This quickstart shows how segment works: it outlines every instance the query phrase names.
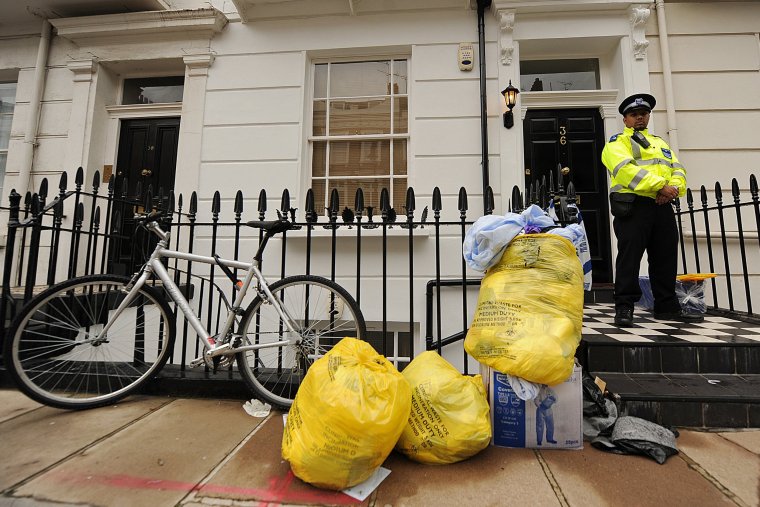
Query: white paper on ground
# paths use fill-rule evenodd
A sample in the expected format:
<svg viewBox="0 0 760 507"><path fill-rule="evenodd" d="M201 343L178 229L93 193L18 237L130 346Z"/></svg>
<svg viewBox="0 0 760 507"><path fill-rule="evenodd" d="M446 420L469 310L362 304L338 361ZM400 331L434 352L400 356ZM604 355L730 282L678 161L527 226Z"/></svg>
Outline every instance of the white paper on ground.
<svg viewBox="0 0 760 507"><path fill-rule="evenodd" d="M250 415L254 417L260 418L267 417L271 410L271 405L260 401L253 398L252 400L245 402L243 406L244 410Z"/></svg>
<svg viewBox="0 0 760 507"><path fill-rule="evenodd" d="M342 490L342 492L360 501L364 501L392 471L383 467L379 467L368 479L361 483L350 488Z"/></svg>

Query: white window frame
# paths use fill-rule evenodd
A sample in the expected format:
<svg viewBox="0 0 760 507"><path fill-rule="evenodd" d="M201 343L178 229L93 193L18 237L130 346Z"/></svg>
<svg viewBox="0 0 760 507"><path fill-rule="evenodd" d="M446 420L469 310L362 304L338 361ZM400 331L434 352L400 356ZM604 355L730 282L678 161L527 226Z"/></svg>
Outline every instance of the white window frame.
<svg viewBox="0 0 760 507"><path fill-rule="evenodd" d="M388 178L390 182L388 189L391 207L394 201L394 179L405 179L407 188L410 184L411 105L410 94L411 76L410 78L411 60L410 55L370 55L358 57L340 57L313 59L310 63L310 86L306 125L308 129L307 133L308 165L305 189L311 188L315 179L326 181L324 203L315 202L315 210L321 210L329 206L330 192L329 182L339 180L354 180ZM330 64L371 62L375 61L406 61L406 94L393 94L393 85L395 81L391 79L390 128L388 134L344 135L329 135L330 100L336 100L370 98L378 96L330 97ZM329 142L334 141L363 141L361 140L379 141L388 140L390 145L389 158L389 172L385 174L337 176L329 176L330 155ZM402 97L407 99L407 127L405 133L394 133L394 100ZM402 175L394 175L394 140L406 140L406 173ZM318 177L313 176L313 162L314 142L327 142L325 157L325 175ZM315 100L325 100L325 135L317 136L313 134L314 104ZM315 97L314 93L315 71L318 64L328 64L326 85L327 97ZM341 202L341 207L353 207L353 201L346 203Z"/></svg>
<svg viewBox="0 0 760 507"><path fill-rule="evenodd" d="M411 333L409 327L409 322L402 322L388 321L386 324L386 334L391 337L392 350L387 352L386 358L398 369L400 363L407 365L415 358L413 356L399 356L399 348L402 341L408 341L409 345L413 351L419 332L419 324L415 322L414 329ZM379 321L375 322L367 322L366 324L369 335L369 342L374 339L373 333L379 334L382 339L382 322Z"/></svg>
<svg viewBox="0 0 760 507"><path fill-rule="evenodd" d="M9 117L11 121L11 129L9 132L9 144L7 148L0 148L0 155L5 155L6 159L6 165L0 168L0 203L4 202L4 190L5 192L4 182L6 174L7 164L7 159L10 147L10 142L12 135L12 128L13 118L15 114L15 97L18 93L18 81L0 81L0 84L16 84L16 91L14 97L14 111L10 113L0 113L0 116L5 117Z"/></svg>

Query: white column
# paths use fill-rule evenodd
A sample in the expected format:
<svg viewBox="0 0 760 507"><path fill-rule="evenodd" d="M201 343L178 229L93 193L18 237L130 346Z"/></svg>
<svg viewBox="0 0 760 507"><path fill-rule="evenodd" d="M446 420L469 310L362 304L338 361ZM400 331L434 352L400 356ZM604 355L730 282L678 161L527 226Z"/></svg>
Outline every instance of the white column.
<svg viewBox="0 0 760 507"><path fill-rule="evenodd" d="M674 96L670 58L669 43L664 2L663 0L656 0L659 41L665 91L664 102L666 107L668 140L670 147L677 151L679 146L677 132L677 123L674 102Z"/></svg>
<svg viewBox="0 0 760 507"><path fill-rule="evenodd" d="M183 194L185 202L189 202L189 198L192 191L197 191L199 184L203 125L204 119L205 99L208 70L214 60L214 55L210 53L188 54L183 59L186 66L181 120L174 191L176 195Z"/></svg>
<svg viewBox="0 0 760 507"><path fill-rule="evenodd" d="M81 166L87 170L90 134L92 127L92 120L93 108L92 103L93 77L97 69L97 58L92 58L71 60L67 64L68 69L73 73L73 81L72 100L66 152L64 158L63 170L69 172L72 177L75 173L77 168ZM86 176L90 171L85 171Z"/></svg>
<svg viewBox="0 0 760 507"><path fill-rule="evenodd" d="M499 40L500 60L502 65L511 65L514 57L514 49L513 32L515 20L515 15L516 11L513 9L501 9L496 11L497 19L499 23Z"/></svg>
<svg viewBox="0 0 760 507"><path fill-rule="evenodd" d="M23 149L16 188L17 192L23 197L30 188L32 167L33 166L34 150L39 123L41 105L45 82L46 71L51 34L51 26L48 20L43 19L34 72L34 78L27 122L24 138ZM9 185L4 188L9 189Z"/></svg>
<svg viewBox="0 0 760 507"><path fill-rule="evenodd" d="M631 26L631 48L633 55L631 62L631 81L632 89L627 94L649 92L650 88L649 73L647 57L647 53L649 42L646 38L645 30L647 21L651 13L651 11L647 5L639 4L633 5L629 8L629 19Z"/></svg>
<svg viewBox="0 0 760 507"><path fill-rule="evenodd" d="M499 149L500 159L498 175L501 191L500 202L494 203L499 213L508 212L513 186L517 185L523 191L525 178L524 174L523 129L521 102L518 94L517 103L513 110L514 126L506 130L500 117L497 124L499 131ZM492 8L499 25L499 34L498 89L488 93L498 93L509 85L510 79L514 87L519 88L520 84L519 51L519 43L513 40L513 34L516 13L515 9L504 9ZM499 94L500 116L507 110L503 97Z"/></svg>
<svg viewBox="0 0 760 507"><path fill-rule="evenodd" d="M621 132L623 128L621 117L617 110L617 106L613 105L604 105L599 107L600 114L604 124L604 129L605 137L608 138L615 133Z"/></svg>

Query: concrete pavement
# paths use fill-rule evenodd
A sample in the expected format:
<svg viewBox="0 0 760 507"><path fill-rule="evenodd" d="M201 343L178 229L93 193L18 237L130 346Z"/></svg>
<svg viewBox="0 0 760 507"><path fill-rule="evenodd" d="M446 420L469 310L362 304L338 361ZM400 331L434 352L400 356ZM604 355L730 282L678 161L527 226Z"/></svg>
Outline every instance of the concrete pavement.
<svg viewBox="0 0 760 507"><path fill-rule="evenodd" d="M491 447L465 462L442 466L421 465L393 452L384 465L392 472L363 504L343 494L316 489L294 477L280 455L283 418L275 411L266 419L253 418L242 410L243 400L185 399L133 396L115 406L81 412L68 412L38 405L14 390L0 390L0 440L3 449L0 464L0 506L20 507L66 505L114 506L250 506L299 505L434 506L663 506L760 506L760 430L709 433L683 430L677 441L680 453L661 465L646 457L608 454L586 445L582 451L510 449Z"/></svg>

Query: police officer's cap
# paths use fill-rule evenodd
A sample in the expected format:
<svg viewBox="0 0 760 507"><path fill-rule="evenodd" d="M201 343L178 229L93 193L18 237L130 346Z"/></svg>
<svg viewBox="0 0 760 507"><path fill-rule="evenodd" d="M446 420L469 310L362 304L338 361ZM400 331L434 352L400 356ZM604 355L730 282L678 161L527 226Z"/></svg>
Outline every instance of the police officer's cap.
<svg viewBox="0 0 760 507"><path fill-rule="evenodd" d="M641 94L635 94L628 97L621 102L618 109L621 115L625 115L626 113L636 109L643 109L650 111L655 107L656 101L652 95L639 93Z"/></svg>

